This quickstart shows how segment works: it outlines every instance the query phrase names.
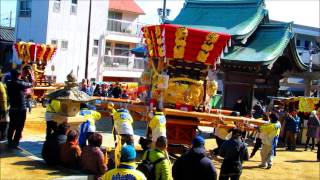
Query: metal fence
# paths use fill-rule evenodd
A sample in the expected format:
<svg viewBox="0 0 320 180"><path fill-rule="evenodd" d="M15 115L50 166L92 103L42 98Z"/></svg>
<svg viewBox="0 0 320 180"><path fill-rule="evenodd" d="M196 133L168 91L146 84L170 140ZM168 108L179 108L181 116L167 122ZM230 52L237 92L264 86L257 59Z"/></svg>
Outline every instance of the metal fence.
<svg viewBox="0 0 320 180"><path fill-rule="evenodd" d="M107 30L110 32L122 33L124 34L136 36L142 36L141 29L144 25L142 24L128 21L112 19L108 19Z"/></svg>
<svg viewBox="0 0 320 180"><path fill-rule="evenodd" d="M145 62L144 58L139 58L132 56L114 56L106 55L104 58L104 66L106 69L121 70L141 71L143 71L144 70L146 66L146 60Z"/></svg>

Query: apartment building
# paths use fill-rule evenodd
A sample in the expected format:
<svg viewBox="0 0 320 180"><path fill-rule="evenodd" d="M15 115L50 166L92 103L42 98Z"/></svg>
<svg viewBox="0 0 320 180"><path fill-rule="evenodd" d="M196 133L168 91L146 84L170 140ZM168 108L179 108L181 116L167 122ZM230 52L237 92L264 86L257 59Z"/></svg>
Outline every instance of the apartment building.
<svg viewBox="0 0 320 180"><path fill-rule="evenodd" d="M295 24L293 26L293 30L296 34L296 44L298 52L300 57L303 61L304 63L308 64L312 61L313 66L316 70L320 70L320 28L313 27Z"/></svg>
<svg viewBox="0 0 320 180"><path fill-rule="evenodd" d="M142 39L142 35L141 28L144 24L139 23L139 16L144 14L144 11L138 6L134 0L109 0L109 10L108 14L107 27L105 47L105 53L103 65L103 71L102 75L104 81L130 81L135 80L139 78L145 66L144 67L144 58L135 57L134 54L131 54L130 50L140 44Z"/></svg>
<svg viewBox="0 0 320 180"><path fill-rule="evenodd" d="M90 0L17 0L17 11L15 35L15 39L18 41L31 41L38 43L55 44L57 47L57 51L52 61L48 65L46 69L46 75L55 76L57 82L64 82L67 74L72 70L77 76L79 81L85 77L87 39L88 29L89 7ZM101 72L99 68L99 63L103 62L105 45L105 36L107 27L108 7L109 4L107 0L92 0L91 13L90 38L89 43L89 53L88 78L98 80L101 78ZM15 54L15 58L17 61L17 57Z"/></svg>

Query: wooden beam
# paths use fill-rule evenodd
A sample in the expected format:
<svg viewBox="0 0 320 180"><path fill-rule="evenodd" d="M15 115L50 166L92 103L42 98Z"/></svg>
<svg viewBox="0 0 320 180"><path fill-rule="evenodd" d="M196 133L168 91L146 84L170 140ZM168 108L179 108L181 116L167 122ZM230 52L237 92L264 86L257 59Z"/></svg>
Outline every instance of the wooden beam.
<svg viewBox="0 0 320 180"><path fill-rule="evenodd" d="M267 123L266 121L262 121L254 119L243 117L239 117L222 115L212 114L200 112L188 112L172 109L165 108L164 111L165 114L168 115L176 116L181 117L191 117L200 119L204 121L209 121L211 122L217 120L223 119L224 121L228 121L241 122L246 121L246 122L258 125L262 125Z"/></svg>

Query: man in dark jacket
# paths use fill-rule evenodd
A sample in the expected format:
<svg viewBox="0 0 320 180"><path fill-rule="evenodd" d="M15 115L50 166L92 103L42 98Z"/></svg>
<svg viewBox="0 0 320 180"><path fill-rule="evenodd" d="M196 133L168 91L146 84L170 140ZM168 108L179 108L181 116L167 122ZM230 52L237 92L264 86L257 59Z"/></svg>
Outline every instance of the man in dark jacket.
<svg viewBox="0 0 320 180"><path fill-rule="evenodd" d="M120 98L120 96L122 93L121 87L120 86L118 82L116 82L115 86L112 90L112 94L114 98Z"/></svg>
<svg viewBox="0 0 320 180"><path fill-rule="evenodd" d="M300 118L297 114L297 111L295 110L291 110L287 117L286 116L285 122L285 126L287 142L287 150L291 151L295 151L296 147L296 142L297 136L299 132L300 128Z"/></svg>
<svg viewBox="0 0 320 180"><path fill-rule="evenodd" d="M21 71L17 69L15 69L10 72L11 74L11 80L7 80L7 88L10 107L9 112L10 121L9 126L7 138L8 138L8 143L9 147L16 148L19 144L19 143L24 126L26 118L26 97L25 90L32 87L32 83L30 82L24 81L20 79L21 77Z"/></svg>
<svg viewBox="0 0 320 180"><path fill-rule="evenodd" d="M42 152L42 156L45 161L48 165L55 165L59 164L60 156L60 147L67 142L67 132L69 131L70 127L70 126L67 122L60 124L57 129L54 133L49 135L49 136L46 140L43 145Z"/></svg>
<svg viewBox="0 0 320 180"><path fill-rule="evenodd" d="M213 164L210 159L206 156L206 152L204 146L205 143L204 139L200 136L196 136L193 141L193 145L192 148L178 159L177 159L172 168L172 174L174 179L177 180L192 180L196 179L207 180L215 180L217 179L217 175L216 170Z"/></svg>
<svg viewBox="0 0 320 180"><path fill-rule="evenodd" d="M224 158L222 163L221 168L219 179L220 180L228 180L229 178L232 180L239 180L240 176L242 172L242 163L245 159L245 161L249 159L249 157L246 145L242 142L241 137L242 132L241 131L237 129L233 129L232 131L232 135L231 139L224 142L220 150L220 156Z"/></svg>
<svg viewBox="0 0 320 180"><path fill-rule="evenodd" d="M238 97L240 98L237 98L232 110L235 111L239 112L240 114L240 116L246 116L248 114L248 110L247 107L246 102L245 102L243 97Z"/></svg>

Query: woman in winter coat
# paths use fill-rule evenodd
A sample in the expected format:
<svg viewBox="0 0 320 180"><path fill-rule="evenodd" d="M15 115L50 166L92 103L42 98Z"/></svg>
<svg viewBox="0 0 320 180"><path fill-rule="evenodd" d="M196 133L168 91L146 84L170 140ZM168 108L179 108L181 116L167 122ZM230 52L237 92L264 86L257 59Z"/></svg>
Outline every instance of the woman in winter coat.
<svg viewBox="0 0 320 180"><path fill-rule="evenodd" d="M317 118L317 113L315 109L314 111L312 111L309 117L307 124L308 129L306 134L307 138L305 148L305 152L309 146L309 142L311 138L312 142L311 150L313 150L315 145L315 138L317 138L317 128L320 127L320 121L318 117Z"/></svg>

